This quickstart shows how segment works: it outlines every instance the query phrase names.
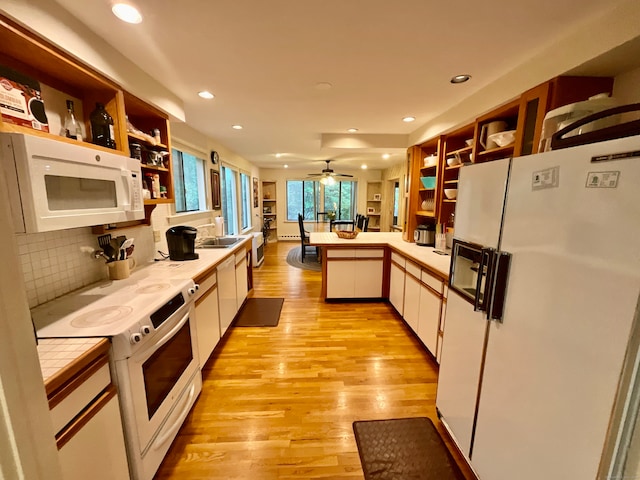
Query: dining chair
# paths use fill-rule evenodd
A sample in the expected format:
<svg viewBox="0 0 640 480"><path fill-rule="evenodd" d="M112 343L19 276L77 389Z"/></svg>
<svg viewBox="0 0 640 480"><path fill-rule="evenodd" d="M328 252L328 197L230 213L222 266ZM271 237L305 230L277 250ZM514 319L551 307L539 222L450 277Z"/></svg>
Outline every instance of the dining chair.
<svg viewBox="0 0 640 480"><path fill-rule="evenodd" d="M299 212L298 216L298 220L300 232L301 244L301 261L304 263L305 256L306 252L306 248L314 248L317 257L318 252L317 247L309 245L310 239L309 232L304 229L304 224L302 215Z"/></svg>

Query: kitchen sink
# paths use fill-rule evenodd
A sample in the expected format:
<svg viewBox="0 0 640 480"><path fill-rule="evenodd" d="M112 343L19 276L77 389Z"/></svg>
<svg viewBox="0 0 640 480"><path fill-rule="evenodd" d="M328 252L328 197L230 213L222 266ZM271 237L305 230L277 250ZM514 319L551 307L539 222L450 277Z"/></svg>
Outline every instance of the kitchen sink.
<svg viewBox="0 0 640 480"><path fill-rule="evenodd" d="M199 242L196 246L196 248L228 248L236 244L243 239L240 237L236 237L230 236L228 237L214 237L206 238Z"/></svg>

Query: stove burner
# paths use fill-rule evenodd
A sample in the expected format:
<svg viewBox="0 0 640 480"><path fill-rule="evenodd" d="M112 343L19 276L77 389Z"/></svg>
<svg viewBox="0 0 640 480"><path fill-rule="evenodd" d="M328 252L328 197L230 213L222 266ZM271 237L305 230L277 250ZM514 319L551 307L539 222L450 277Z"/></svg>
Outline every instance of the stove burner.
<svg viewBox="0 0 640 480"><path fill-rule="evenodd" d="M155 293L159 291L164 290L170 287L171 286L167 283L160 283L156 284L151 284L143 286L137 289L135 292L140 294L144 294Z"/></svg>
<svg viewBox="0 0 640 480"><path fill-rule="evenodd" d="M82 328L89 328L114 323L129 315L133 310L133 308L129 306L110 306L86 312L73 319L70 323L73 327Z"/></svg>

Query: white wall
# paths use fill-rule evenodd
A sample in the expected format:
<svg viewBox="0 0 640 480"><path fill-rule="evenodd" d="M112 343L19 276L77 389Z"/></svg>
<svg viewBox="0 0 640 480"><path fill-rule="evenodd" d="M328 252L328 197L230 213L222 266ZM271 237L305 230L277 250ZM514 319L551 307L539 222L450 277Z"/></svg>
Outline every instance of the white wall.
<svg viewBox="0 0 640 480"><path fill-rule="evenodd" d="M299 236L299 227L297 221L286 221L286 180L310 180L309 173L316 173L309 170L301 170L278 168L280 169L260 169L260 181L276 181L276 195L277 205L276 209L277 219L277 233L279 239L291 239L290 237ZM379 181L381 178L381 170L354 170L352 171L341 169L340 172L350 174L354 176L352 180L358 182L357 191L357 212L365 214L367 206L366 200L367 184L368 181ZM260 202L259 212L262 212L262 202ZM262 191L258 197L262 200ZM313 229L311 225L308 229Z"/></svg>
<svg viewBox="0 0 640 480"><path fill-rule="evenodd" d="M401 194L399 199L400 205L398 216L398 222L400 226L404 225L403 219L405 218L406 203L404 193L404 186L407 179L407 161L402 161L382 171L382 196L383 200L382 204L381 227L381 231L390 231L393 223L393 214L394 200L393 193L395 181L399 181Z"/></svg>
<svg viewBox="0 0 640 480"><path fill-rule="evenodd" d="M48 406L36 349L36 344L30 319L25 289L19 271L18 250L12 230L9 207L9 200L6 189L0 189L0 263L2 267L0 278L0 464L0 479L58 480L62 477L57 455L53 426Z"/></svg>
<svg viewBox="0 0 640 480"><path fill-rule="evenodd" d="M541 45L538 54L523 59L523 63L494 81L490 84L451 108L446 112L428 122L413 132L409 139L411 145L416 145L447 131L470 122L479 116L519 96L522 92L575 68L592 59L640 35L640 2L636 0L625 0L608 12L567 32L565 38L547 45Z"/></svg>

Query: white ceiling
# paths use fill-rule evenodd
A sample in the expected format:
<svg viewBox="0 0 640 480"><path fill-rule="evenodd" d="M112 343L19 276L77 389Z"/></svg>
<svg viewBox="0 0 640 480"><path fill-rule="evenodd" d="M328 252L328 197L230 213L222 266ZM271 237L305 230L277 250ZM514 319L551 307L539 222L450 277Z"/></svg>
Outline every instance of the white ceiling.
<svg viewBox="0 0 640 480"><path fill-rule="evenodd" d="M124 24L111 14L109 0L56 0L63 7L183 100L188 124L258 166L271 168L287 163L292 168L323 168L323 159L335 159L331 166L337 170L358 168L364 162L371 168L384 168L404 158L405 148L398 148L396 141L492 82L576 26L611 8L612 0L460 0L453 2L426 0L226 0L136 0L134 4L141 10L145 20L139 25ZM353 126L363 135L386 134L368 138L374 145L350 149L321 147L322 134L342 134ZM448 79L461 72L473 75L471 82L453 86ZM199 90L210 90L217 98L207 101L196 95ZM401 121L407 114L417 118L411 125ZM316 87L322 81L333 85L328 90ZM232 124L242 124L243 130L231 129ZM393 154L389 160L381 159L384 152Z"/></svg>

